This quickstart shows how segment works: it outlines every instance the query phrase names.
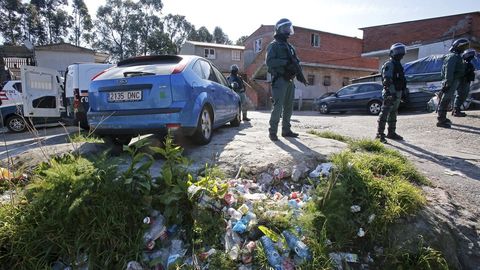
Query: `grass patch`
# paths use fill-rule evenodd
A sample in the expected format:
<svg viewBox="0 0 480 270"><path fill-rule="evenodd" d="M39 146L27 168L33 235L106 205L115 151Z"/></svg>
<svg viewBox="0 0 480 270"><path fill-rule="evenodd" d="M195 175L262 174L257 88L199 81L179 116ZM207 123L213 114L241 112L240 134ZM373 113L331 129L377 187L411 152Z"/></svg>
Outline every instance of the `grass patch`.
<svg viewBox="0 0 480 270"><path fill-rule="evenodd" d="M309 133L323 138L331 139L347 143L351 141L351 140L349 137L341 135L337 133L330 131L319 131L311 130L307 132Z"/></svg>
<svg viewBox="0 0 480 270"><path fill-rule="evenodd" d="M81 143L85 142L90 143L101 143L105 142L100 138L92 134L85 132L77 132L79 133L75 133L71 136L69 136L69 138L70 142L75 143Z"/></svg>
<svg viewBox="0 0 480 270"><path fill-rule="evenodd" d="M66 260L87 254L89 266L93 269L115 268L120 269L126 266L126 258L138 259L142 234L140 230L144 207L137 196L115 181L116 169L104 160L96 160L95 164L87 159L70 155L66 155L40 165L32 184L27 186L22 204L5 204L1 206L0 215L1 224L0 229L0 262L15 269L48 269L56 259Z"/></svg>

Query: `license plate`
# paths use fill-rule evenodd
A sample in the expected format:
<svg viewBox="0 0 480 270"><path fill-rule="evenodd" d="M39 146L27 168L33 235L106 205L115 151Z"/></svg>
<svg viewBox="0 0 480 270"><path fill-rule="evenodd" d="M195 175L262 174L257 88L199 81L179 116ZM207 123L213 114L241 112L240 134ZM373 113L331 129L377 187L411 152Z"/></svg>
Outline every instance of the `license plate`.
<svg viewBox="0 0 480 270"><path fill-rule="evenodd" d="M142 91L140 90L135 90L133 91L109 92L108 95L108 102L124 102L141 101L142 99Z"/></svg>

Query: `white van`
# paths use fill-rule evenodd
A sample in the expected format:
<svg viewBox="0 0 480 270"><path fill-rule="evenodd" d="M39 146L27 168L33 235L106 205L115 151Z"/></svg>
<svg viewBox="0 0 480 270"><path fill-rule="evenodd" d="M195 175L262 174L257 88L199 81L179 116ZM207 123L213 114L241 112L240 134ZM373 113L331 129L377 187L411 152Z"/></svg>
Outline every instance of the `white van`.
<svg viewBox="0 0 480 270"><path fill-rule="evenodd" d="M82 128L88 128L88 124L86 118L86 113L88 110L88 88L93 77L112 66L112 64L78 63L69 66L66 72L66 76L65 81L61 76L57 70L42 67L26 66L21 66L21 81L9 81L4 85L5 93L12 91L13 86L20 87L19 95L10 94L16 99L9 99L11 104L1 105L2 109L2 116L3 124L13 132L21 132L26 130L27 126L25 120L32 125L47 125L58 124L59 121L75 124L79 123ZM2 93L0 90L0 100L2 100Z"/></svg>
<svg viewBox="0 0 480 270"><path fill-rule="evenodd" d="M66 98L69 105L67 113L69 114L73 113L73 118L79 123L82 128L87 129L89 128L86 116L89 107L88 100L88 89L93 78L114 65L112 64L105 64L83 63L76 63L68 66L65 78L65 88Z"/></svg>

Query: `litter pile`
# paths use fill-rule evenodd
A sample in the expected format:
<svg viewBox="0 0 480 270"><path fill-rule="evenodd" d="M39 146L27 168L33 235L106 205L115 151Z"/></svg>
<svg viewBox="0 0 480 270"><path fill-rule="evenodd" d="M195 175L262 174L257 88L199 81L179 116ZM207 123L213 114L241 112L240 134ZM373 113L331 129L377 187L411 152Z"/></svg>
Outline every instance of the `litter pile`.
<svg viewBox="0 0 480 270"><path fill-rule="evenodd" d="M260 251L270 267L285 270L294 269L298 265L312 260L312 253L305 243L300 226L296 226L296 220L302 213L302 208L311 198L312 185L301 183L298 179L303 179L309 171L305 166L296 166L290 171L279 169L274 169L269 173L262 173L257 181L242 179L234 179L227 181L228 187L225 193L220 196L216 193L201 186L193 184L188 188L189 197L199 209L211 211L212 215L220 215L224 221L224 232L219 246L223 248L205 246L198 248L190 254L189 250L194 250L185 238L185 234L178 226L165 224L165 219L158 211L154 211L143 221L150 226L144 236L145 251L142 262L131 261L126 268L130 270L147 269L175 269L180 266L187 265L196 269L215 269L210 264L210 258L222 253L235 264L238 270L258 269L255 255ZM316 169L310 172L310 177L318 180L322 177L327 177L332 167L331 163L319 164ZM269 229L269 222L278 217L286 221L285 228L278 232L279 226Z"/></svg>

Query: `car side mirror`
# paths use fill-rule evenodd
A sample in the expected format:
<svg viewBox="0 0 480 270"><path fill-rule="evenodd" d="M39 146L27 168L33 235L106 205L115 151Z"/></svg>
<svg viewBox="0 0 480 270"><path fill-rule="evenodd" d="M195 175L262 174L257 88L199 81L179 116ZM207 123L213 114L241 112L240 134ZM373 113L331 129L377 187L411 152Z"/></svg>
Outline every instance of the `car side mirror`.
<svg viewBox="0 0 480 270"><path fill-rule="evenodd" d="M339 93L337 93L332 94L336 97L340 96L337 94Z"/></svg>

